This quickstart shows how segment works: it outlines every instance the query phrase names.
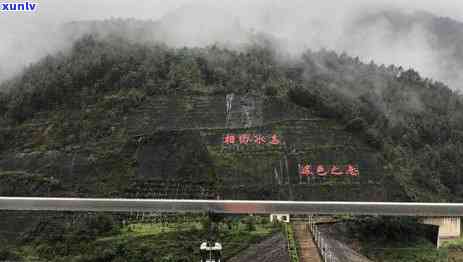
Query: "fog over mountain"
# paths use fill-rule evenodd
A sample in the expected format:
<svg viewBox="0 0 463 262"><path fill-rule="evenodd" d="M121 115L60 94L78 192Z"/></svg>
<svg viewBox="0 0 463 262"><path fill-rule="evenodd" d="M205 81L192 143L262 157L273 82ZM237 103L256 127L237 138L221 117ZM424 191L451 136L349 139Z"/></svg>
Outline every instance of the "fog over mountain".
<svg viewBox="0 0 463 262"><path fill-rule="evenodd" d="M340 1L330 0L321 2L296 0L286 1L227 1L200 0L151 1L145 0L134 2L114 0L90 1L68 1L50 0L39 4L36 14L3 14L0 18L0 28L2 32L2 44L0 48L0 81L10 77L29 64L44 56L69 47L73 40L86 33L112 33L131 38L136 41L161 41L173 46L203 46L219 43L235 48L252 40L254 35L262 33L272 38L282 52L296 55L308 48L315 50L324 48L346 53L352 56L358 56L365 62L373 60L377 63L391 64L415 68L425 77L429 77L447 83L452 89L459 90L463 89L461 72L463 68L463 24L457 21L463 21L463 4L455 1L408 1L404 0L386 1ZM102 20L111 18L133 18L146 20L146 22L133 21L129 24L114 24L114 20L104 23L69 23L73 21Z"/></svg>

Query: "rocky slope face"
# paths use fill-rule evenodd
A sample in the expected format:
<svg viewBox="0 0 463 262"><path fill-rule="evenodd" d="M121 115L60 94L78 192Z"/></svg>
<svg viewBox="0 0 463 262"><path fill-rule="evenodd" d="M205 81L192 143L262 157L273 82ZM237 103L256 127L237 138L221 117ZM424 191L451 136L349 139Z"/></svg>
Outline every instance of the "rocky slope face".
<svg viewBox="0 0 463 262"><path fill-rule="evenodd" d="M387 182L382 169L383 161L379 153L332 121L315 116L310 110L297 106L285 99L243 95L228 94L209 96L159 96L146 99L126 114L111 117L103 110L100 116L103 122L108 121L108 130L95 130L95 132L107 132L106 136L94 143L79 143L52 150L40 148L43 143L56 140L57 135L66 141L82 135L86 131L79 128L88 116L96 113L97 109L89 109L83 112L63 112L66 116L55 122L44 116L35 118L9 131L15 144L4 152L0 165L4 171L2 193L9 195L47 195L176 198L275 199L320 200L359 200L366 199L387 200L388 194L382 183ZM356 164L362 174L358 177L300 177L298 167L302 163L335 165ZM248 144L241 144L238 140L242 134L251 136ZM255 144L255 135L262 135L267 142L261 144ZM231 135L236 136L236 143L226 144L224 139ZM277 145L271 144L272 136L276 136Z"/></svg>
<svg viewBox="0 0 463 262"><path fill-rule="evenodd" d="M251 46L241 52L213 47L202 49L173 49L160 45L154 46L140 45L113 38L103 39L87 36L76 42L70 53L49 57L27 69L24 74L4 83L2 89L11 91L0 95L1 128L0 133L0 194L12 195L190 198L327 200L439 200L460 197L461 178L452 169L457 170L461 164L463 106L460 97L441 84L422 78L414 70L363 64L356 59L326 51L315 53L308 51L299 59L282 59L271 47ZM351 165L350 172L359 171L361 175L324 175L334 165L344 169ZM438 163L445 163L446 169L442 169ZM319 175L305 176L318 171Z"/></svg>

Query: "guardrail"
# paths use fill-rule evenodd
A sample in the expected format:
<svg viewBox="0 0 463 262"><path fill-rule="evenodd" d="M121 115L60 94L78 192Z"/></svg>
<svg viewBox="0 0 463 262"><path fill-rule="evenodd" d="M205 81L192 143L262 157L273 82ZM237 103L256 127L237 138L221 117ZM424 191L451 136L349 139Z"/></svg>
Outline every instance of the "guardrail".
<svg viewBox="0 0 463 262"><path fill-rule="evenodd" d="M309 228L308 228L311 232L316 245L322 258L323 262L342 262L336 256L333 248L329 246L328 242L324 236L322 236L321 231L319 231L314 219L311 215L309 218Z"/></svg>
<svg viewBox="0 0 463 262"><path fill-rule="evenodd" d="M187 213L205 213L209 212L218 213L245 214L304 214L308 215L317 214L335 215L339 214L362 215L401 216L430 217L463 217L463 204L459 203L415 203L393 202L318 202L296 201L256 201L234 200L188 200L166 199L109 199L87 198L38 198L16 197L0 197L0 210L76 211L105 212L142 212Z"/></svg>

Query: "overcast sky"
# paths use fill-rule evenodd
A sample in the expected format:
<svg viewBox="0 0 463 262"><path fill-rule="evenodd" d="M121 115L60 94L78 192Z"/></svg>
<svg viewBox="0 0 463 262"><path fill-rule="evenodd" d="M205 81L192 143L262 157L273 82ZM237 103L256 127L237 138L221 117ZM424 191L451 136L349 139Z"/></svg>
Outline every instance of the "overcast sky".
<svg viewBox="0 0 463 262"><path fill-rule="evenodd" d="M332 7L338 7L342 9L350 8L362 5L376 6L385 5L411 9L420 9L435 13L444 16L448 16L456 19L463 20L463 1L457 0L351 0L325 0L321 1L305 0L195 0L101 0L48 0L44 1L38 1L39 5L38 12L33 15L33 21L43 20L54 21L79 20L82 19L100 19L114 17L134 17L147 19L148 18L159 18L168 11L186 4L201 3L207 3L231 8L238 7L238 11L248 8L265 5L270 6L282 6L290 8L293 6L304 6L313 9ZM2 13L3 19L7 16L9 19L16 15L6 15Z"/></svg>
<svg viewBox="0 0 463 262"><path fill-rule="evenodd" d="M357 12L373 11L385 7L391 7L406 11L421 10L463 21L463 1L459 0L326 0L319 1L307 0L153 0L45 0L37 2L39 6L36 12L28 14L10 13L0 13L0 27L2 38L0 45L0 81L16 72L29 63L33 62L48 53L52 53L63 44L56 39L56 26L64 22L80 20L116 18L116 17L146 19L159 19L170 12L184 6L205 5L220 9L239 22L242 26L264 31L289 39L291 49L310 47L315 49L323 46L334 49L347 49L353 55L360 55L368 59L375 59L382 63L407 63L434 77L439 76L428 64L435 64L435 57L430 56L428 47L422 45L419 32L404 45L396 47L395 54L401 54L395 56L382 49L376 52L376 39L367 46L353 47L339 42L343 36L341 32L344 19ZM312 18L319 19L324 29L309 27L301 31L301 28L307 27L305 23ZM220 15L214 18L213 23L216 29L234 22L223 19ZM211 10L207 10L204 14L197 14L191 18L196 19L211 16ZM409 49L410 44L420 47L412 54L400 52ZM268 16L272 28L266 28L262 23ZM291 39L301 38L305 35L308 40L291 42ZM190 26L178 31L183 33L190 30ZM194 24L194 21L187 21L187 23ZM316 29L321 31L314 35Z"/></svg>

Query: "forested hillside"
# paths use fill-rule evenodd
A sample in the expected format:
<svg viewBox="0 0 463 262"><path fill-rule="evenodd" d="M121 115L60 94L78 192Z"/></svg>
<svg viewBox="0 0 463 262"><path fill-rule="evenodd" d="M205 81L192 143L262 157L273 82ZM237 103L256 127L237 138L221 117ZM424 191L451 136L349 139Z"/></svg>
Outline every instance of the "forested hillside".
<svg viewBox="0 0 463 262"><path fill-rule="evenodd" d="M132 182L134 173L143 174L143 168L148 168L148 173L156 173L157 167L144 167L140 150L153 150L154 154L167 150L181 155L174 159L171 166L176 174L183 174L185 179L192 179L212 195L220 193L220 182L225 180L223 172L248 173L243 176L245 180L251 176L259 182L260 171L241 168L226 169L231 163L247 166L239 159L215 155L223 149L222 136L230 131L280 133L289 139L287 145L279 147L275 154L262 157L271 165L290 155L291 144L307 148L302 143L305 128L313 128L298 124L302 131L292 136L282 129L291 127L289 120L320 119L346 137L340 144L349 144L346 140L357 140L354 144L377 152L376 159L366 165L368 170L374 165L382 183L400 184L404 192L395 197L416 200L460 200L462 180L459 174L462 163L463 116L461 97L441 83L422 78L417 72L398 67L362 63L357 59L330 51L306 52L297 59L284 58L273 49L270 42L265 46L250 46L243 51L226 50L217 46L192 49L174 49L161 45L150 46L126 42L121 39L86 36L78 41L69 53L46 57L38 63L27 68L23 74L3 84L1 89L10 91L2 94L0 146L2 152L1 169L6 172L1 178L8 181L51 179L56 179L53 185L59 194L100 192L99 195L117 195ZM226 97L231 94L241 97L241 103L253 104L250 119L226 120ZM297 162L309 158L327 164L330 158L306 155L293 158ZM294 164L285 171L292 181L298 180ZM155 175L156 179L177 179L176 175L160 176ZM320 142L320 137L313 138L320 144L332 144L338 140ZM280 193L279 197L290 197L292 192ZM5 188L1 191L17 194L25 189L14 192ZM164 135L173 139L159 142ZM38 188L51 184L40 181ZM282 121L276 127L272 120ZM151 145L147 147L140 147L139 143ZM325 150L325 156L335 151ZM350 161L342 158L330 161ZM361 162L362 156L358 155L356 161ZM260 172L271 173L272 168ZM335 199L343 199L339 193ZM24 171L34 174L22 175ZM191 173L199 174L193 179ZM205 109L196 111L202 105Z"/></svg>
<svg viewBox="0 0 463 262"><path fill-rule="evenodd" d="M106 33L109 25L116 34L86 35L78 39L70 50L47 57L25 69L23 73L0 84L0 196L52 196L168 198L391 201L463 201L463 181L459 173L463 165L463 107L461 95L439 82L421 77L415 70L392 65L365 64L357 58L327 50L305 52L297 57L286 55L270 37L252 34L253 43L236 49L215 45L202 48L177 48L145 41L141 36L162 38L163 34L156 32L157 22L143 24L109 21L102 23L72 24L84 34L89 26ZM0 250L0 259L41 259L59 261L120 261L141 260L188 261L197 256L197 245L208 233L207 218L186 220L176 216L143 218L125 215L36 214L13 212L4 215L0 228L0 244L8 247ZM235 255L246 246L268 237L280 229L263 221L256 228L254 219L220 221L220 237L227 247L227 258ZM329 175L317 168L311 176L300 164L326 167L352 165L358 168L358 176ZM120 32L132 32L126 40ZM149 35L142 34L152 27Z"/></svg>

